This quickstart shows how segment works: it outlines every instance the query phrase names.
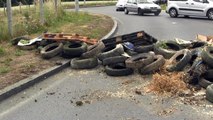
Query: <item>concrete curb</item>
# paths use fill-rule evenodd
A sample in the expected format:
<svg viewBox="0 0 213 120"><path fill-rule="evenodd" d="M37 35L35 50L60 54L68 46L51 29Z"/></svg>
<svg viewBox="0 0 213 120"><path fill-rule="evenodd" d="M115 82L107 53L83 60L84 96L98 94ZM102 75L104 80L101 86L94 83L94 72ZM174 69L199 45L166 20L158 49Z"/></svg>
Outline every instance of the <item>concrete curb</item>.
<svg viewBox="0 0 213 120"><path fill-rule="evenodd" d="M49 69L45 70L41 72L36 75L34 75L30 77L20 81L12 85L7 87L2 90L0 90L0 102L12 96L13 95L18 93L25 89L26 89L32 86L37 83L42 81L49 77L58 73L64 69L69 67L70 65L70 60L66 60L61 64L63 65L53 67ZM113 27L110 32L101 39L101 40L106 39L110 37L115 34L116 31L118 26L117 21L113 18L111 17L114 23Z"/></svg>
<svg viewBox="0 0 213 120"><path fill-rule="evenodd" d="M113 36L117 30L118 26L118 24L114 17L111 17L112 21L113 19L113 25L114 23L113 27L109 33L100 39L101 40L109 38Z"/></svg>

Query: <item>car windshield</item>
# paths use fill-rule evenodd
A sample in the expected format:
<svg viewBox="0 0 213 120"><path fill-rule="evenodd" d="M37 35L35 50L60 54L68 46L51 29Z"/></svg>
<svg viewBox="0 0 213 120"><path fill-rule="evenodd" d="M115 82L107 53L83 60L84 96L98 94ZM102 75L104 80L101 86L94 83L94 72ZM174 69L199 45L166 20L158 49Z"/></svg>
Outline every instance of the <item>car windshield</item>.
<svg viewBox="0 0 213 120"><path fill-rule="evenodd" d="M146 0L138 0L139 5L141 3L152 3Z"/></svg>

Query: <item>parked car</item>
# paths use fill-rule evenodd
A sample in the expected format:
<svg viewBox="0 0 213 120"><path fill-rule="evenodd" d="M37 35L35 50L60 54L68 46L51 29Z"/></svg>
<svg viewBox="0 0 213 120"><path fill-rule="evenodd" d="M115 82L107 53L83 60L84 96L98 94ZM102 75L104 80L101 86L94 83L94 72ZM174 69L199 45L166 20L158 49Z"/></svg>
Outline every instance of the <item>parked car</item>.
<svg viewBox="0 0 213 120"><path fill-rule="evenodd" d="M144 15L144 13L155 13L153 14L157 16L159 15L161 11L161 7L158 5L152 2L150 2L146 0L128 0L126 4L125 5L124 9L124 13L127 14L130 12L135 12L139 14L140 15Z"/></svg>
<svg viewBox="0 0 213 120"><path fill-rule="evenodd" d="M127 0L118 0L117 4L116 5L116 11L123 11L124 10L124 6L127 2Z"/></svg>
<svg viewBox="0 0 213 120"><path fill-rule="evenodd" d="M166 11L170 16L170 17L174 18L179 16L177 15L183 15L188 17L189 16L198 16L207 17L211 20L213 20L213 0L168 0L168 3Z"/></svg>

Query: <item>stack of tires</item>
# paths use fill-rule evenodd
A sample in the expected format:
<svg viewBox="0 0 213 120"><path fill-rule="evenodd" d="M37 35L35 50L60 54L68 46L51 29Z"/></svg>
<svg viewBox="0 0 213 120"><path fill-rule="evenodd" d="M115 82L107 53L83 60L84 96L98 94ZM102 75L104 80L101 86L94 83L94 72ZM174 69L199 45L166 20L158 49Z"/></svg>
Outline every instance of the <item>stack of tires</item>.
<svg viewBox="0 0 213 120"><path fill-rule="evenodd" d="M185 82L186 82L193 85L198 85L206 89L206 99L212 102L213 102L213 46L208 44L204 42L196 41L191 43L191 44L184 46L174 41L162 41L155 44L154 51L156 54L160 54L164 56L167 60L168 58L168 63L166 67L167 71L171 72L176 71L184 71L186 75Z"/></svg>
<svg viewBox="0 0 213 120"><path fill-rule="evenodd" d="M213 46L208 44L204 42L197 41L193 41L186 44L182 44L176 40L158 41L147 34L146 33L146 37L140 37L140 34L136 33L133 34L125 35L118 37L111 38L103 41L99 41L97 44L90 46L83 42L79 41L59 42L55 42L43 40L36 44L40 49L41 56L45 59L49 59L58 55L60 55L65 58L71 59L70 63L71 69L91 69L96 67L100 64L104 65L105 73L110 76L125 76L133 74L136 70L137 72L142 75L152 74L160 70L164 65L168 72L173 72L184 71L186 75L185 82L193 85L197 85L197 84L206 89L206 99L213 102ZM18 40L14 39L14 45Z"/></svg>

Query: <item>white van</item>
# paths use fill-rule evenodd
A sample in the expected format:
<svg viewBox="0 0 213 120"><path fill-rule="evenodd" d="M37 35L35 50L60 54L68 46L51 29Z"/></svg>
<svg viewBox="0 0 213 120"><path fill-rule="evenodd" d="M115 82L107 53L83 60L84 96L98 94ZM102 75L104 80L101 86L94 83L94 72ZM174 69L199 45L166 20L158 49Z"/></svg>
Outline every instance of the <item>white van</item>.
<svg viewBox="0 0 213 120"><path fill-rule="evenodd" d="M166 11L170 16L170 17L175 18L173 17L178 17L178 15L191 16L203 16L203 17L205 16L209 18L211 20L213 20L213 0L168 0L168 3Z"/></svg>
<svg viewBox="0 0 213 120"><path fill-rule="evenodd" d="M116 5L116 11L124 11L124 7L127 2L127 0L118 0L117 4Z"/></svg>

